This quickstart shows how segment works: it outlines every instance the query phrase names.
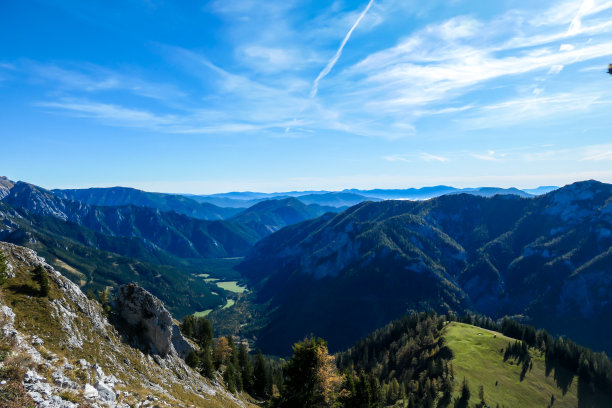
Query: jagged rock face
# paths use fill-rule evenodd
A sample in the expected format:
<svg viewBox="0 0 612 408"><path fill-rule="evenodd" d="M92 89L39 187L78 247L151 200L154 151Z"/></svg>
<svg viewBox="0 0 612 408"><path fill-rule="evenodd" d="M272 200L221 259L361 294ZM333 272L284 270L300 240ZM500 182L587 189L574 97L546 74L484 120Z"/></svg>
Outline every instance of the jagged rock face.
<svg viewBox="0 0 612 408"><path fill-rule="evenodd" d="M181 334L179 329L172 321L172 317L161 301L153 295L141 287L133 283L119 287L119 295L117 301L118 311L120 315L129 325L141 328L141 336L150 347L153 353L165 356L173 352L185 357L191 347Z"/></svg>
<svg viewBox="0 0 612 408"><path fill-rule="evenodd" d="M10 192L11 189L14 185L12 181L7 178L3 176L0 176L0 200L7 196Z"/></svg>

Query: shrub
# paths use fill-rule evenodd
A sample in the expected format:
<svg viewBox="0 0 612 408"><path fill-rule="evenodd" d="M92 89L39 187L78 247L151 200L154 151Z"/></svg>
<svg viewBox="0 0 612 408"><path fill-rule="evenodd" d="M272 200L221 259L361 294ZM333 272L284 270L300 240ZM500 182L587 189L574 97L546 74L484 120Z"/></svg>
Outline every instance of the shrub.
<svg viewBox="0 0 612 408"><path fill-rule="evenodd" d="M34 407L35 403L27 393L24 387L21 383L21 381L15 380L6 383L4 386L0 387L0 406L7 408L25 408Z"/></svg>
<svg viewBox="0 0 612 408"><path fill-rule="evenodd" d="M81 396L75 393L68 391L62 391L59 395L61 399L77 404L81 402Z"/></svg>
<svg viewBox="0 0 612 408"><path fill-rule="evenodd" d="M33 368L34 364L32 360L30 355L22 353L14 354L7 358L6 359L0 371L0 379L21 381L24 377L27 370Z"/></svg>

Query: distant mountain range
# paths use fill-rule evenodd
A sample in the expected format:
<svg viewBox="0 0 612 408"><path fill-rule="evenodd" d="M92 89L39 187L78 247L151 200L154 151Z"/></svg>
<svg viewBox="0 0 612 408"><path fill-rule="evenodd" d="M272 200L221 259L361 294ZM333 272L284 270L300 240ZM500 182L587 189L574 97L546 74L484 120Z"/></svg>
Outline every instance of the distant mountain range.
<svg viewBox="0 0 612 408"><path fill-rule="evenodd" d="M146 192L132 188L118 187L110 188L71 189L67 190L53 190L52 193L59 197L68 200L90 204L98 206L122 206L131 205L143 207L155 208L161 211L172 211L198 219L209 220L219 220L228 218L238 213L240 209L220 207L206 202L199 202L185 196L179 195Z"/></svg>
<svg viewBox="0 0 612 408"><path fill-rule="evenodd" d="M432 309L440 312L473 310L491 316L515 315L557 333L568 335L598 349L612 350L612 305L609 301L612 285L612 185L589 181L570 185L542 196L527 199L516 195L498 195L489 198L468 194L451 194L425 201L387 201L361 203L339 214L326 214L316 219L289 226L258 242L238 268L257 291L253 302L268 309L261 320L268 322L257 334L260 346L267 352L287 354L287 345L311 332L324 337L337 347L344 347L371 330L411 309Z"/></svg>
<svg viewBox="0 0 612 408"><path fill-rule="evenodd" d="M448 186L441 185L431 187L400 189L374 189L370 190L348 189L341 191L316 191L267 193L247 192L236 192L208 195L187 195L192 199L199 202L213 204L218 206L238 208L251 206L259 202L270 199L280 199L290 197L294 197L307 204L315 204L339 207L350 206L367 201L396 200L424 200L448 194L466 193L488 197L498 194L503 195L508 194L526 197L541 195L559 188L554 186L544 186L533 189L527 189L488 187L464 188L460 189Z"/></svg>

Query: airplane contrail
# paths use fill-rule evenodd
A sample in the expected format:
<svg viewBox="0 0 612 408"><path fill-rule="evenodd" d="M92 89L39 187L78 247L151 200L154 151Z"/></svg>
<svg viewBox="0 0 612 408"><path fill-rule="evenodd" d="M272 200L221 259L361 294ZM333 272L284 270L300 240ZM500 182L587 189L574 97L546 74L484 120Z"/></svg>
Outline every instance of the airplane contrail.
<svg viewBox="0 0 612 408"><path fill-rule="evenodd" d="M582 26L581 20L583 16L587 14L589 10L595 9L595 4L594 0L584 0L581 5L578 11L572 21L566 33L566 36L577 34L581 30Z"/></svg>
<svg viewBox="0 0 612 408"><path fill-rule="evenodd" d="M310 96L315 97L318 91L319 82L329 73L336 63L340 57L342 53L343 49L353 32L364 17L372 5L374 0L370 0L366 7L359 16L353 25L344 38L340 46L333 57L319 74L315 80L314 80Z"/></svg>

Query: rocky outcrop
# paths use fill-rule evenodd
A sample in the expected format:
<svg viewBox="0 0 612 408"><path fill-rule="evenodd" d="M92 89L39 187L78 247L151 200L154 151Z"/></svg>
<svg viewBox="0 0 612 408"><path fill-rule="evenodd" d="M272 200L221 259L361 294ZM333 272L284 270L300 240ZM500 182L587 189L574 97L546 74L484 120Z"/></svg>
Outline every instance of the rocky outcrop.
<svg viewBox="0 0 612 408"><path fill-rule="evenodd" d="M55 408L75 408L85 406L96 408L222 406L231 407L248 407L252 406L226 391L218 380L209 381L187 366L175 350L185 350L187 343L176 326L171 323L165 332L171 339L170 353L164 357L144 353L125 341L126 336L109 323L99 303L86 297L78 287L55 270L32 250L0 241L0 251L6 255L6 263L11 273L7 282L0 289L0 344L4 350L4 361L0 362L0 368L16 366L25 371L22 378L0 378L0 393L11 384L20 383L23 391L36 407ZM49 297L41 297L31 294L37 287L30 273L39 264L46 270L51 288ZM169 316L161 302L143 290L141 298L150 300L160 315Z"/></svg>
<svg viewBox="0 0 612 408"><path fill-rule="evenodd" d="M131 326L135 327L139 331L139 335L150 348L152 352L163 357L171 353L176 353L184 358L191 348L189 344L182 335L177 325L173 323L171 315L160 300L143 288L134 283L130 283L119 288L119 295L117 299L117 307L119 315Z"/></svg>
<svg viewBox="0 0 612 408"><path fill-rule="evenodd" d="M3 176L0 176L0 200L1 200L9 194L11 189L14 185L12 181L7 178Z"/></svg>

